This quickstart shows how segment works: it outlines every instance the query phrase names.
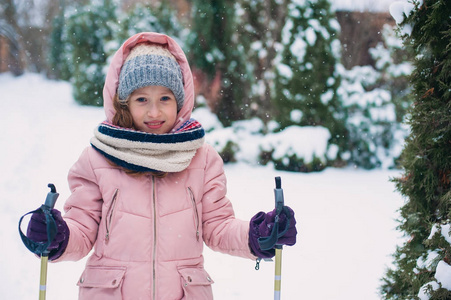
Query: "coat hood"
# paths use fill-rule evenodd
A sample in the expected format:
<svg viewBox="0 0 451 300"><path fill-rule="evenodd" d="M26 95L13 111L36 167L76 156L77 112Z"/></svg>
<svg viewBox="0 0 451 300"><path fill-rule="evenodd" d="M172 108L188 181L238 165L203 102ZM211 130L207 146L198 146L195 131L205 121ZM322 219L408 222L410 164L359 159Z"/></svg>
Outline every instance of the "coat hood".
<svg viewBox="0 0 451 300"><path fill-rule="evenodd" d="M131 49L136 45L143 42L147 42L164 45L169 50L176 59L181 69L183 77L185 97L183 108L179 111L174 128L178 128L186 121L190 119L192 110L194 106L194 90L192 73L185 54L179 45L171 38L163 34L148 32L143 32L134 35L125 41L113 56L107 73L103 93L104 107L107 121L111 122L115 113L113 105L113 98L117 91L119 80L119 76L121 68L130 52Z"/></svg>

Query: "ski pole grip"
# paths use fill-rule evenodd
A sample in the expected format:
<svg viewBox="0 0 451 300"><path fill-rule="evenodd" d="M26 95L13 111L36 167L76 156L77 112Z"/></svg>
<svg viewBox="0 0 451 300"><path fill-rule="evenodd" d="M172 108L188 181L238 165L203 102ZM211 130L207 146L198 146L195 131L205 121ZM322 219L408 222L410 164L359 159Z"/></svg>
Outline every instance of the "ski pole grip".
<svg viewBox="0 0 451 300"><path fill-rule="evenodd" d="M276 188L274 189L275 199L275 210L276 212L274 221L274 225L270 235L266 237L260 237L258 240L259 245L262 250L268 250L274 248L277 244L278 239L284 235L288 229L289 223L289 214L288 209L284 207L284 200L283 191L281 187L281 178L276 176L275 180L276 184ZM285 212L287 219L287 224L285 228L279 233L279 220L281 212Z"/></svg>
<svg viewBox="0 0 451 300"><path fill-rule="evenodd" d="M277 176L276 178L275 176L276 189L281 189L281 177Z"/></svg>
<svg viewBox="0 0 451 300"><path fill-rule="evenodd" d="M48 186L51 190L47 195L44 205L45 206L50 209L53 209L59 195L56 190L55 184L49 183Z"/></svg>
<svg viewBox="0 0 451 300"><path fill-rule="evenodd" d="M281 211L282 212L284 205L284 200L283 191L281 187L281 178L279 177L275 177L276 188L274 189L275 199L275 203L276 215L280 215Z"/></svg>

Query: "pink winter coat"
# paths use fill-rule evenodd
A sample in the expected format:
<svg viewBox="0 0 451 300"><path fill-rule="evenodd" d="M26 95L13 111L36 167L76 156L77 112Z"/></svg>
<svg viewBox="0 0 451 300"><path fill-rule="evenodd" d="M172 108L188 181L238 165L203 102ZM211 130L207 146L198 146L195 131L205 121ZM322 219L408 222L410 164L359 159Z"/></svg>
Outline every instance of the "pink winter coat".
<svg viewBox="0 0 451 300"><path fill-rule="evenodd" d="M104 157L91 147L87 148L69 172L68 179L72 194L65 204L65 218L70 230L69 244L63 255L58 260L80 260L95 248L78 283L80 288L79 299L162 299L166 300L177 299L212 299L212 279L204 269L202 252L204 243L214 250L255 260L248 247L248 234L249 222L235 219L232 206L226 195L226 179L221 158L213 148L205 144L197 152L188 168L179 173L169 173L164 179L148 175L134 176L126 174L124 170L109 163ZM192 75L184 53L172 39L164 35L153 33L140 33L127 40L113 57L107 76L104 91L104 102L107 118L110 122L114 114L112 100L117 88L120 69L131 48L137 43L143 41L165 44L179 62L184 76L185 101L175 128L190 118L194 103L194 93Z"/></svg>

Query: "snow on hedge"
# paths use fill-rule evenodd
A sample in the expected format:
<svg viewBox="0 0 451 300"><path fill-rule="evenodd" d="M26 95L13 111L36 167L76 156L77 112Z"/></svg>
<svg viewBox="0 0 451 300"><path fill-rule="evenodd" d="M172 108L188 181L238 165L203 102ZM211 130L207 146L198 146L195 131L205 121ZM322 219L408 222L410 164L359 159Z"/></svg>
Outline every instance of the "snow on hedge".
<svg viewBox="0 0 451 300"><path fill-rule="evenodd" d="M418 296L421 300L429 300L430 298L428 291L428 289L432 289L434 291L441 287L451 291L451 266L441 259L437 264L437 260L441 257L438 251L430 251L426 259L420 257L417 261L417 267L416 271L421 268L424 268L432 272L436 263L434 278L435 277L436 281L432 281L425 284L421 287ZM451 245L451 224L447 224L443 225L439 224L435 224L432 228L428 240L429 240L437 236L444 239L448 243Z"/></svg>

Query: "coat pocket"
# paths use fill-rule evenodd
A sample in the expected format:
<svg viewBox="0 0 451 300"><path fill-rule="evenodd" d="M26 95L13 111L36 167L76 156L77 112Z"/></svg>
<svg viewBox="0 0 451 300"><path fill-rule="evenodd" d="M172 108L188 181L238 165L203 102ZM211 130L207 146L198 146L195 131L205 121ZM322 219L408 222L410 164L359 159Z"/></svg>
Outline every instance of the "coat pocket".
<svg viewBox="0 0 451 300"><path fill-rule="evenodd" d="M208 274L203 268L193 267L178 267L178 271L181 277L181 282L184 294L183 300L209 300L213 299L212 288L211 286L214 282Z"/></svg>
<svg viewBox="0 0 451 300"><path fill-rule="evenodd" d="M79 299L122 299L122 293L121 289L126 270L126 267L116 267L94 266L87 266L80 278L77 284L79 287Z"/></svg>

